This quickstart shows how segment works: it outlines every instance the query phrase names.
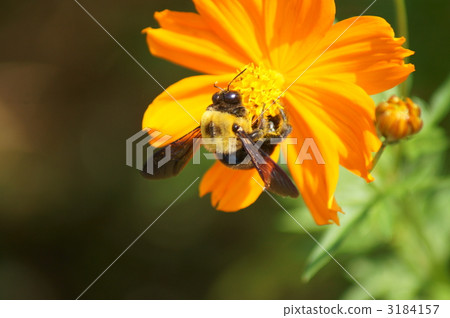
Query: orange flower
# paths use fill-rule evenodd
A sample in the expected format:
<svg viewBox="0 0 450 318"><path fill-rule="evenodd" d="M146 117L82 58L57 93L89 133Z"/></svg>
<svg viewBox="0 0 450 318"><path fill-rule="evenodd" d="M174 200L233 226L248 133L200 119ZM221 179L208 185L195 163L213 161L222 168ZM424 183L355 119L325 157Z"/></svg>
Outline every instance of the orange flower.
<svg viewBox="0 0 450 318"><path fill-rule="evenodd" d="M304 160L301 166L295 163L302 144L287 146L287 159L290 172L317 224L339 223L337 212L342 211L334 197L340 165L369 181L373 180L368 170L371 164L372 154L380 148L374 124L374 103L368 95L378 93L402 83L414 69L413 65L404 63L404 58L414 53L400 46L405 42L405 38L395 38L391 26L382 18L370 16L349 19L333 24L335 17L335 0L193 0L199 14L166 11L154 13L161 28L144 30L152 54L207 75L193 76L182 80L169 87L168 91L178 102L164 92L150 104L143 118L143 127L155 129L178 138L199 126L179 105L183 105L198 123L216 89L212 86L217 80L223 88L241 69L250 68L241 77L241 83L236 84L242 92L246 86L272 99L274 92L285 92L274 107L283 107L293 128L291 136L298 139L313 138L326 164L321 164L314 160ZM236 211L252 204L263 190L252 178L263 184L255 170L232 170L217 161L203 178L200 187L200 196L211 192L212 204L221 211ZM243 100L256 102L258 96L254 95ZM261 83L254 82L256 75L263 75ZM275 159L279 153L278 148L271 157Z"/></svg>

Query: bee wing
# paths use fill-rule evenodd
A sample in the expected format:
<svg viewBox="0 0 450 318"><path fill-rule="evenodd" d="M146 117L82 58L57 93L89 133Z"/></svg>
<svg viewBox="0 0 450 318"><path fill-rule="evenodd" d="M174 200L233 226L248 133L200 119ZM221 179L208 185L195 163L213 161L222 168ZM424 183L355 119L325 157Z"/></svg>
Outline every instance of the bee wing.
<svg viewBox="0 0 450 318"><path fill-rule="evenodd" d="M166 146L161 148L157 148L148 159L146 164L145 164L142 172L143 176L149 179L162 179L175 176L180 173L192 157L194 152L199 148L200 144L193 139L201 137L201 131L199 126L189 133Z"/></svg>
<svg viewBox="0 0 450 318"><path fill-rule="evenodd" d="M299 196L298 190L286 173L282 169L279 165L272 160L271 157L264 152L258 149L253 143L250 138L240 126L236 132L237 135L241 141L245 150L249 155L254 165L265 184L265 188L269 191L282 196L289 196L295 198Z"/></svg>

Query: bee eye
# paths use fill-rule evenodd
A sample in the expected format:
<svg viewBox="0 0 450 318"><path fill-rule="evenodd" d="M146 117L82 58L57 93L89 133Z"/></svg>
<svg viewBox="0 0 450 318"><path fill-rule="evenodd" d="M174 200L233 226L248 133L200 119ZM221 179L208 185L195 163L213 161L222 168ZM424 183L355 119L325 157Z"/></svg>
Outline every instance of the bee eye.
<svg viewBox="0 0 450 318"><path fill-rule="evenodd" d="M239 93L235 91L229 91L225 93L224 94L224 100L226 103L237 104L241 102L241 98Z"/></svg>
<svg viewBox="0 0 450 318"><path fill-rule="evenodd" d="M221 94L218 92L216 92L212 97L212 102L215 104L219 102L221 98Z"/></svg>

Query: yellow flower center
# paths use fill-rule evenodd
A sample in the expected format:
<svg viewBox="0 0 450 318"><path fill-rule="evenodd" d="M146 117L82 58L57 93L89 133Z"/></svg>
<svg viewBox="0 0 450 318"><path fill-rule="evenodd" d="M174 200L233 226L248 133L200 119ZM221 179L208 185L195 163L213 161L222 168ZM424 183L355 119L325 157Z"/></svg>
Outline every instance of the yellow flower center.
<svg viewBox="0 0 450 318"><path fill-rule="evenodd" d="M265 65L255 66L252 62L246 66L240 69L238 72L245 70L241 75L232 82L230 86L232 90L237 90L241 95L243 104L248 110L249 119L254 120L263 114L264 117L273 116L277 115L283 107L279 99L284 96L283 86L285 81L283 76L279 73L266 67Z"/></svg>

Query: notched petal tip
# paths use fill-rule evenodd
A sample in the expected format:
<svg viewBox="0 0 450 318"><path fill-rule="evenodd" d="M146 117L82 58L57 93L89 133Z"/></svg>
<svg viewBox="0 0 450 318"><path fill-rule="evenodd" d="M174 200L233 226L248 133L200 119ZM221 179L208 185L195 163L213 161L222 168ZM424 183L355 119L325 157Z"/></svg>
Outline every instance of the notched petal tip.
<svg viewBox="0 0 450 318"><path fill-rule="evenodd" d="M340 222L338 217L337 216L337 212L336 214L336 218L334 219L330 219L330 223L328 224L337 224L335 225L340 226Z"/></svg>
<svg viewBox="0 0 450 318"><path fill-rule="evenodd" d="M147 35L148 33L149 32L154 29L150 27L145 27L147 28L142 29L141 34L143 34Z"/></svg>
<svg viewBox="0 0 450 318"><path fill-rule="evenodd" d="M146 28L141 32L147 35L146 39L152 55L168 60L176 64L207 74L216 74L231 73L242 65L242 57L229 51L229 45L220 39L218 35L205 22L199 15L195 13L165 10L160 12L155 12L154 16L160 26L159 28Z"/></svg>
<svg viewBox="0 0 450 318"><path fill-rule="evenodd" d="M405 80L414 69L411 65L405 64L404 59L414 54L414 52L401 46L407 41L404 37L396 37L390 25L382 17L362 16L344 20L335 24L319 46L317 50L319 54L338 38L338 39L309 70L311 76L315 71L317 75L330 74L325 76L339 77L344 80L353 82L364 89L370 96L394 87Z"/></svg>
<svg viewBox="0 0 450 318"><path fill-rule="evenodd" d="M340 221L338 216L338 212L345 214L345 212L343 212L339 207L339 210L331 209L328 210L328 214L330 214L326 217L320 217L315 214L313 214L313 217L317 225L330 225L335 224L339 226L340 226Z"/></svg>
<svg viewBox="0 0 450 318"><path fill-rule="evenodd" d="M199 197L201 198L205 196L205 195L209 193L208 190L207 186L206 186L205 182L201 182L199 188Z"/></svg>
<svg viewBox="0 0 450 318"><path fill-rule="evenodd" d="M161 21L160 20L166 17L170 12L170 10L166 9L162 11L156 11L154 14L154 19L158 21L157 22L161 24Z"/></svg>
<svg viewBox="0 0 450 318"><path fill-rule="evenodd" d="M402 45L406 42L406 38L403 36L399 37L394 37L394 41L397 42L398 45Z"/></svg>
<svg viewBox="0 0 450 318"><path fill-rule="evenodd" d="M404 63L404 60L403 62L403 66L407 69L409 70L409 74L413 72L415 72L416 68L415 70L415 65L411 63Z"/></svg>
<svg viewBox="0 0 450 318"><path fill-rule="evenodd" d="M373 174L367 173L367 175L363 176L363 177L367 183L370 183L374 181L376 179L371 175Z"/></svg>

